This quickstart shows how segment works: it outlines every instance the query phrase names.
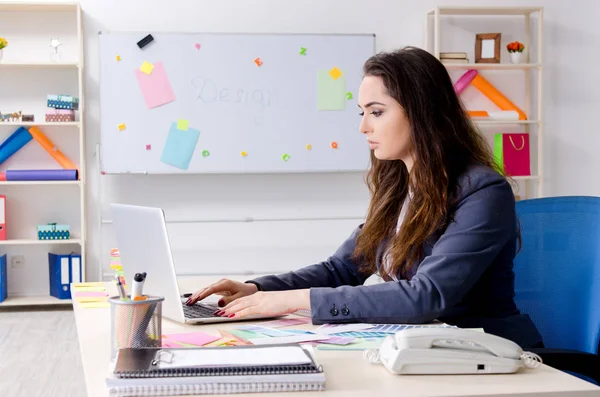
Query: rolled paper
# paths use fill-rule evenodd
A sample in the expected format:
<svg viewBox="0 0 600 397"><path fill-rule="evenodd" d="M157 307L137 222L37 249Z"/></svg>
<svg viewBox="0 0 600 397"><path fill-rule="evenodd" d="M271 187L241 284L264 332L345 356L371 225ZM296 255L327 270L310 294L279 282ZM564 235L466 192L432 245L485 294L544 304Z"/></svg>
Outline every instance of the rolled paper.
<svg viewBox="0 0 600 397"><path fill-rule="evenodd" d="M29 142L32 140L32 135L23 127L19 127L16 131L7 138L0 146L0 164L5 161Z"/></svg>
<svg viewBox="0 0 600 397"><path fill-rule="evenodd" d="M29 128L29 132L33 138L65 169L72 169L77 170L77 167L65 156L60 151L37 127L34 126Z"/></svg>
<svg viewBox="0 0 600 397"><path fill-rule="evenodd" d="M490 119L497 120L519 120L520 116L518 112L514 110L509 110L511 111L500 111L488 112L488 115Z"/></svg>
<svg viewBox="0 0 600 397"><path fill-rule="evenodd" d="M473 110L468 111L469 116L474 117L486 117L492 120L519 120L519 113L513 110L507 111L493 111Z"/></svg>
<svg viewBox="0 0 600 397"><path fill-rule="evenodd" d="M489 115L487 111L479 110L469 110L468 113L469 116L474 117L489 117Z"/></svg>
<svg viewBox="0 0 600 397"><path fill-rule="evenodd" d="M519 120L526 120L527 118L524 112L516 106L486 80L479 74L478 74L472 79L471 84L479 90L483 94L487 97L501 109L504 110L512 110L516 111L519 115Z"/></svg>
<svg viewBox="0 0 600 397"><path fill-rule="evenodd" d="M470 69L462 75L454 85L454 88L457 94L460 94L471 82L478 74L477 70L473 69Z"/></svg>
<svg viewBox="0 0 600 397"><path fill-rule="evenodd" d="M77 180L78 176L78 171L75 169L47 169L43 170L7 170L5 174L7 181L40 181L63 180Z"/></svg>

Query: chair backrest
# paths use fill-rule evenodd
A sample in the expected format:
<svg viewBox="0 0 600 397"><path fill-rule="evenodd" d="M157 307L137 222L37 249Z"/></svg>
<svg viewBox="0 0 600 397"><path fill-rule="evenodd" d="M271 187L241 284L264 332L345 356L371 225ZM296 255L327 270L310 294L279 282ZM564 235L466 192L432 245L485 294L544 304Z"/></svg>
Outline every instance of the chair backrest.
<svg viewBox="0 0 600 397"><path fill-rule="evenodd" d="M600 197L552 197L518 201L516 206L522 234L522 247L515 259L515 277L516 303L520 310L530 316L542 335L546 347L576 350L598 354L600 334Z"/></svg>

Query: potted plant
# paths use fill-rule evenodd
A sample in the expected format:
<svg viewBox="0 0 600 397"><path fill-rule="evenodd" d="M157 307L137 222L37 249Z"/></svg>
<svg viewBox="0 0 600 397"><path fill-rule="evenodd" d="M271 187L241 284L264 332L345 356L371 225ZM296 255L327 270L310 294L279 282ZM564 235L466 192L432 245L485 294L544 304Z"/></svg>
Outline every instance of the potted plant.
<svg viewBox="0 0 600 397"><path fill-rule="evenodd" d="M3 54L3 49L8 45L8 41L5 38L1 37L0 38L0 60L2 60Z"/></svg>
<svg viewBox="0 0 600 397"><path fill-rule="evenodd" d="M520 63L522 55L523 52L525 48L524 44L523 44L518 41L513 41L507 45L507 49L509 53L510 61L511 63L516 64Z"/></svg>

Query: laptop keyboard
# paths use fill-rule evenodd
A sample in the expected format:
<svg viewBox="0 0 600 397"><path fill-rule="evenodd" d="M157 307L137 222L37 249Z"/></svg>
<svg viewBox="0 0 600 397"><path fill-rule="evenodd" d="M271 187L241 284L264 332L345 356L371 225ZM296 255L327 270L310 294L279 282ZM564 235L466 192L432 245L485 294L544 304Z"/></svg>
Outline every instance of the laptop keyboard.
<svg viewBox="0 0 600 397"><path fill-rule="evenodd" d="M184 312L184 316L187 318L208 318L219 317L214 314L215 308L205 306L196 304L191 306L185 305L187 304L182 304Z"/></svg>

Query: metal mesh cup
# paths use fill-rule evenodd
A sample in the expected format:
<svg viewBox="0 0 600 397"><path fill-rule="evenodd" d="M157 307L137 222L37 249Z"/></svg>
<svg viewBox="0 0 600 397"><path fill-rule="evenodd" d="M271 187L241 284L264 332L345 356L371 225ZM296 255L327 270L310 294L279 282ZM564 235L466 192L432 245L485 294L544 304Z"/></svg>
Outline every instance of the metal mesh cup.
<svg viewBox="0 0 600 397"><path fill-rule="evenodd" d="M121 300L119 296L114 296L109 299L111 307L111 359L114 359L119 349L124 348L137 348L162 347L162 302L165 297L147 296L146 300Z"/></svg>

